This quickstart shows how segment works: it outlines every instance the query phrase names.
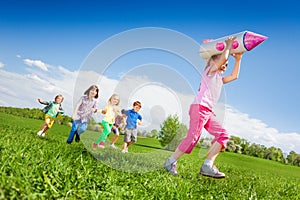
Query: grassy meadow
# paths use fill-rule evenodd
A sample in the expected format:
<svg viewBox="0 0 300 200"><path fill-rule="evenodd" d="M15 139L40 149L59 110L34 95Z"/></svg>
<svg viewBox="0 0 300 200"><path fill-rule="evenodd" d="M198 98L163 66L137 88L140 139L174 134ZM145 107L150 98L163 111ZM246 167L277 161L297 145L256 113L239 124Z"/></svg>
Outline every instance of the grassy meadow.
<svg viewBox="0 0 300 200"><path fill-rule="evenodd" d="M162 150L157 139L147 138L138 138L138 142L129 148L129 153L123 154L118 150L109 148L93 150L92 143L98 137L100 133L88 131L82 135L82 141L79 143L65 144L71 127L56 124L48 131L46 137L38 137L36 133L44 121L31 119L0 113L0 199L148 199L256 199L300 199L300 167L290 166L272 161L226 152L221 153L216 162L218 168L228 176L224 179L213 179L199 175L199 169L206 153L205 149L195 148L192 154L183 156L178 163L179 176L175 177L166 173L162 166L163 162L172 153ZM121 148L123 136L118 139L117 146ZM108 141L112 138L113 134L111 134Z"/></svg>

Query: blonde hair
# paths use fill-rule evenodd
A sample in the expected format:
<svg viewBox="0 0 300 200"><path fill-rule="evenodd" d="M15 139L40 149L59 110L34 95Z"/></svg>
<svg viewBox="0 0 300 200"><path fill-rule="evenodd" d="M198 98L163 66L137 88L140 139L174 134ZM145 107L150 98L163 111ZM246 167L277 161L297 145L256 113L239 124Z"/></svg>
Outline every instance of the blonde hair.
<svg viewBox="0 0 300 200"><path fill-rule="evenodd" d="M98 97L99 90L98 86L94 85L90 86L84 93L84 95L87 95L88 97L90 90L95 89L96 89L97 94L96 94L94 98L97 99Z"/></svg>
<svg viewBox="0 0 300 200"><path fill-rule="evenodd" d="M119 95L115 94L114 94L109 98L108 102L111 103L111 100L115 97L119 98L118 99L118 103L116 105L118 106L120 103L120 99Z"/></svg>

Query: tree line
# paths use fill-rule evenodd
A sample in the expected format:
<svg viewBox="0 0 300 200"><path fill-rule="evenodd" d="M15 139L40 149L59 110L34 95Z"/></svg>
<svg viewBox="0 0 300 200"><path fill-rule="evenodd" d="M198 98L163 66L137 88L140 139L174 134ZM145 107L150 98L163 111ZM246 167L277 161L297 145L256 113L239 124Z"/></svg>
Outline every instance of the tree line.
<svg viewBox="0 0 300 200"><path fill-rule="evenodd" d="M238 153L256 157L262 158L279 162L296 166L300 166L300 154L298 154L294 151L290 151L288 155L284 155L283 151L279 148L273 146L269 147L260 144L252 143L244 139L240 138L236 136L231 136L229 142L228 140L226 151Z"/></svg>
<svg viewBox="0 0 300 200"><path fill-rule="evenodd" d="M14 115L16 116L20 116L22 117L36 119L40 120L44 120L44 114L41 109L37 108L24 108L8 107L4 107L0 106L0 112L1 112ZM55 122L54 123L66 125L69 125L72 119L68 116L59 114L55 120Z"/></svg>

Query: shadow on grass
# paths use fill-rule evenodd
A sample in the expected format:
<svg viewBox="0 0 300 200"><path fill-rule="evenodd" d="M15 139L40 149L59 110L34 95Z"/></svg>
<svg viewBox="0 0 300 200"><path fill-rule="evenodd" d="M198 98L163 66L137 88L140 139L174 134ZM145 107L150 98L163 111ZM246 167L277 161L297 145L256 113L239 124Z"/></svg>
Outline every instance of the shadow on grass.
<svg viewBox="0 0 300 200"><path fill-rule="evenodd" d="M135 143L134 145L148 148L161 150L164 151L170 152L174 152L175 150L166 149L168 148L166 147L161 148L147 145L141 144L139 144Z"/></svg>
<svg viewBox="0 0 300 200"><path fill-rule="evenodd" d="M147 145L135 143L134 145L148 148L155 149L164 150L166 150L158 147L155 147Z"/></svg>

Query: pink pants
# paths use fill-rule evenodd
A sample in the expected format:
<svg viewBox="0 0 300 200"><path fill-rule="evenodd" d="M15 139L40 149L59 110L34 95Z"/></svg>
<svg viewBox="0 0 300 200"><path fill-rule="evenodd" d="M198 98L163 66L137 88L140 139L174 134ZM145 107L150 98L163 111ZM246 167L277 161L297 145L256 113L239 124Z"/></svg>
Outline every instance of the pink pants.
<svg viewBox="0 0 300 200"><path fill-rule="evenodd" d="M192 150L197 143L200 138L203 127L212 135L215 137L212 141L211 143L217 142L221 144L222 146L222 150L226 148L227 140L228 142L229 137L226 131L222 126L216 119L215 116L211 110L206 107L203 106L198 104L192 104L190 107L189 113L190 117L190 123L188 133L186 137L182 140L178 147L179 150L187 154L191 153Z"/></svg>

